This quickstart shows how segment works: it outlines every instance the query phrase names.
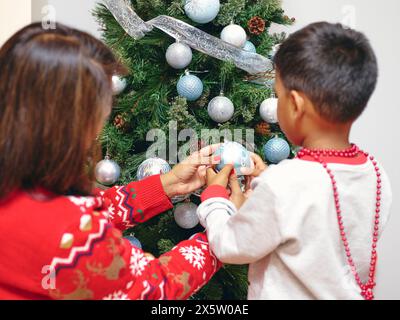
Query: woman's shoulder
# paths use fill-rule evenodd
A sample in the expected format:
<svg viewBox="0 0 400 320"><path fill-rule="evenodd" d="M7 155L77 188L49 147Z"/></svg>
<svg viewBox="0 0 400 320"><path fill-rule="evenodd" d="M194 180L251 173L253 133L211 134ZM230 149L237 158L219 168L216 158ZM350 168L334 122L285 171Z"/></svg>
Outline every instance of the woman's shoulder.
<svg viewBox="0 0 400 320"><path fill-rule="evenodd" d="M29 230L33 237L49 245L59 241L61 246L63 241L68 243L68 239L72 238L74 233L84 233L97 228L102 224L108 223L109 208L103 202L102 197L89 196L85 197L81 196L65 196L55 195L44 192L33 192L19 191L14 193L5 202L0 205L0 230L9 233L9 230L13 230L18 231L18 228Z"/></svg>

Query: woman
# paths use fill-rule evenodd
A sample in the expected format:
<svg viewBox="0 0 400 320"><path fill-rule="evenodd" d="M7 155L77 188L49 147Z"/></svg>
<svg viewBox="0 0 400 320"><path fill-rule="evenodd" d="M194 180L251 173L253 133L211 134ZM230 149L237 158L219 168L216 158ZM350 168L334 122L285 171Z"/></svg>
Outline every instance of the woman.
<svg viewBox="0 0 400 320"><path fill-rule="evenodd" d="M206 236L198 233L158 259L132 246L122 236L122 231L143 222L172 207L170 197L191 192L204 185L205 164L210 162L215 146L204 149L177 166L169 174L153 176L140 182L133 182L123 187L115 187L96 195L92 195L93 183L88 169L95 162L93 153L95 141L111 111L112 101L111 75L123 71L112 53L104 44L85 33L60 25L54 30L43 30L40 24L31 24L15 34L0 50L0 227L0 299L186 299L207 282L221 265L210 252Z"/></svg>

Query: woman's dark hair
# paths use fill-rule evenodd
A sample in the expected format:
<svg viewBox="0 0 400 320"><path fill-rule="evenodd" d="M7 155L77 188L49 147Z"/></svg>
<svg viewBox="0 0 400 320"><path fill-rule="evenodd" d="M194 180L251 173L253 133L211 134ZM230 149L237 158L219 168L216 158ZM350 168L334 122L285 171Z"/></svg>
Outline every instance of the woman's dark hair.
<svg viewBox="0 0 400 320"><path fill-rule="evenodd" d="M378 73L377 60L368 40L362 33L346 28L339 24L332 24L324 22L319 22L308 26L291 35L281 46L274 59L277 71L286 89L302 91L312 102L320 115L327 120L334 122L344 123L355 120L363 112L376 86Z"/></svg>
<svg viewBox="0 0 400 320"><path fill-rule="evenodd" d="M54 30L44 30L38 22L24 28L11 37L0 50L0 200L17 190L31 190L39 187L58 194L74 194L81 195L90 194L93 183L89 160L95 161L94 142L98 133L112 106L112 89L111 78L113 74L125 71L111 52L102 42L83 32L58 24Z"/></svg>

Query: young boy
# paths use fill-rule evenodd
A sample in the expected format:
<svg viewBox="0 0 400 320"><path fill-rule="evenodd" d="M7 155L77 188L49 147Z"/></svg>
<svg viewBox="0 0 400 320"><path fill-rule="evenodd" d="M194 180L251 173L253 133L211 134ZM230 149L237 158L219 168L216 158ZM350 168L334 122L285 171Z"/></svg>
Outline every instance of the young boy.
<svg viewBox="0 0 400 320"><path fill-rule="evenodd" d="M228 166L217 175L211 168L208 173L208 187L202 195L203 202L197 212L207 232L212 250L222 262L232 264L250 264L248 299L373 299L377 256L377 241L387 221L392 197L389 181L381 166L371 156L349 143L349 136L352 125L364 110L375 88L378 74L376 57L366 37L361 33L345 28L338 24L315 23L291 35L282 45L275 58L277 75L276 90L279 100L278 115L281 128L292 143L304 147L296 159L284 161L263 171L258 170L252 183L252 193L246 201L234 176L228 177L232 167ZM229 181L232 192L230 198L225 188ZM261 159L255 157L258 168L263 168Z"/></svg>

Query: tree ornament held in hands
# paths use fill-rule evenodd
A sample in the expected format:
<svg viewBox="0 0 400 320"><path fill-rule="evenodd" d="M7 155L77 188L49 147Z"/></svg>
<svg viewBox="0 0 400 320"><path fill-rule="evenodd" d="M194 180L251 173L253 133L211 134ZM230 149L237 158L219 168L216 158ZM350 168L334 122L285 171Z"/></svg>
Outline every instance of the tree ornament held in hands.
<svg viewBox="0 0 400 320"><path fill-rule="evenodd" d="M216 166L216 170L219 171L223 169L226 165L230 164L234 165L234 168L237 176L242 176L243 174L241 169L244 168L252 169L252 161L250 156L250 152L242 145L236 142L225 142L220 148L215 151L214 156L220 156L222 161Z"/></svg>

